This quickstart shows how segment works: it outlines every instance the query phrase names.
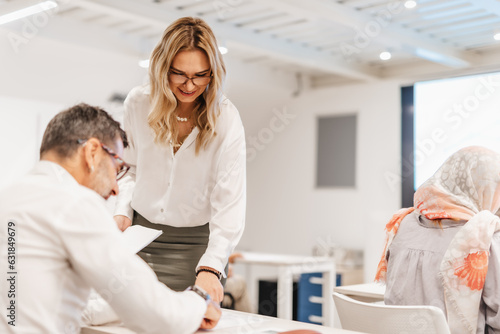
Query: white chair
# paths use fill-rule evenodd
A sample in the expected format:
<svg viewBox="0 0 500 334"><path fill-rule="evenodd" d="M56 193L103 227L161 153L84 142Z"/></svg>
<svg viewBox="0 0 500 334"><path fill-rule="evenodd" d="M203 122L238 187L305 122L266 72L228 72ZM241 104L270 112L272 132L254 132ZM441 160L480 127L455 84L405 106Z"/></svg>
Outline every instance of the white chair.
<svg viewBox="0 0 500 334"><path fill-rule="evenodd" d="M449 334L450 332L448 325L443 312L440 308L433 306L397 306L367 303L358 301L339 293L333 292L333 297L340 321L343 329L375 334Z"/></svg>

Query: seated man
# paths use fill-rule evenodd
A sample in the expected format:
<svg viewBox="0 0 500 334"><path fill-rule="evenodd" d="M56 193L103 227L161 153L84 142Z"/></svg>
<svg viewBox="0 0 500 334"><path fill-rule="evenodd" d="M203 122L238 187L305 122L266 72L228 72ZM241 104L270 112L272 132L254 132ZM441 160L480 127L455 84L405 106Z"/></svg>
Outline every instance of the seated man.
<svg viewBox="0 0 500 334"><path fill-rule="evenodd" d="M220 308L195 286L192 291L175 292L159 282L151 268L127 247L120 232L105 206L105 199L118 193L117 180L127 172L127 165L120 157L127 142L125 133L105 111L84 104L80 104L56 115L46 127L40 151L41 161L23 178L0 192L0 265L5 275L0 284L0 308L6 312L0 319L0 333L80 333L82 313L91 288L95 289L109 304L127 327L139 333L191 333L200 328L213 328L220 318Z"/></svg>

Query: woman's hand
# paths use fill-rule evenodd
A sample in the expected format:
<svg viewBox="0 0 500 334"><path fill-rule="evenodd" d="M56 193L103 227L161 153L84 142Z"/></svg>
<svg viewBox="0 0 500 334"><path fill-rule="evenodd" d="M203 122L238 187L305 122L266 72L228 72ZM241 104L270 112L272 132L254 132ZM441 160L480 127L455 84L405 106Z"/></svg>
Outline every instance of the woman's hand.
<svg viewBox="0 0 500 334"><path fill-rule="evenodd" d="M201 329L209 329L214 328L217 324L221 316L221 310L218 304L213 301L210 301L207 305L207 310L200 326Z"/></svg>
<svg viewBox="0 0 500 334"><path fill-rule="evenodd" d="M113 217L118 227L121 231L123 231L129 227L130 225L131 227L132 222L128 217L121 215L117 215Z"/></svg>
<svg viewBox="0 0 500 334"><path fill-rule="evenodd" d="M217 276L209 272L202 271L198 273L196 280L194 284L200 287L208 293L214 302L219 303L221 302L224 296L223 288ZM215 269L209 268L213 271Z"/></svg>

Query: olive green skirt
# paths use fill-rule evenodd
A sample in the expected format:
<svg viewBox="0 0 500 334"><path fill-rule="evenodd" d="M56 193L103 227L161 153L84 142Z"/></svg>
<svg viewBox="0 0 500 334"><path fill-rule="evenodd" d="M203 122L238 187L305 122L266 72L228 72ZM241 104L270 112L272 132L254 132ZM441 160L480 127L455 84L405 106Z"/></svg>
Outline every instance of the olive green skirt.
<svg viewBox="0 0 500 334"><path fill-rule="evenodd" d="M150 228L163 230L163 232L158 238L137 254L149 264L156 274L159 280L175 291L182 291L195 283L195 269L201 257L205 252L207 247L210 233L208 223L202 226L190 227L176 227L160 224L155 224L150 222L138 213L134 211L133 225L141 225Z"/></svg>

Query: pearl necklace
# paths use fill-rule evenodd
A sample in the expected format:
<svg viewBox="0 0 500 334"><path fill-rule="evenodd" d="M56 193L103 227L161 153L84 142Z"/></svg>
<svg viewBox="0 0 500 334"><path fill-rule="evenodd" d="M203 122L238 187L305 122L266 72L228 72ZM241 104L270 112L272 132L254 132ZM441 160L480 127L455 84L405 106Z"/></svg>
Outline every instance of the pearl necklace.
<svg viewBox="0 0 500 334"><path fill-rule="evenodd" d="M176 116L177 121L182 122L187 122L189 118L189 117L184 118L182 117Z"/></svg>

